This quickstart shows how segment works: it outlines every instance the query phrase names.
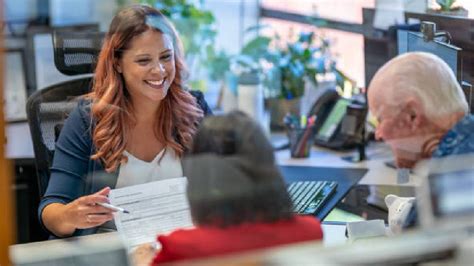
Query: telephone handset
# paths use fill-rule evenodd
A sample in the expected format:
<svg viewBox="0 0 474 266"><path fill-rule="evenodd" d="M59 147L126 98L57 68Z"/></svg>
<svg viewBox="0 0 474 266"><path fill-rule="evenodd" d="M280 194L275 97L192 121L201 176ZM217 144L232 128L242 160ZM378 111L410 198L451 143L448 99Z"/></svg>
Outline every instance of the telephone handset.
<svg viewBox="0 0 474 266"><path fill-rule="evenodd" d="M317 116L315 127L315 144L325 147L336 149L347 149L355 147L359 143L363 129L367 112L366 106L351 99L342 98L333 87L323 92L314 103L309 112L308 117L315 115Z"/></svg>

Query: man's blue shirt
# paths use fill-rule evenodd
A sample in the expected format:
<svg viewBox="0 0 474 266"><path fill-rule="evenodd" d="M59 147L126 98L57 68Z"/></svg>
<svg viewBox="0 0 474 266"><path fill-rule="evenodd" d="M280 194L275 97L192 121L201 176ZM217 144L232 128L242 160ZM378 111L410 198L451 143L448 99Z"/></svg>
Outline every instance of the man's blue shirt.
<svg viewBox="0 0 474 266"><path fill-rule="evenodd" d="M442 139L434 153L432 157L436 158L443 157L451 155L457 155L461 154L474 153L474 115L468 115L463 118L450 130L447 133Z"/></svg>

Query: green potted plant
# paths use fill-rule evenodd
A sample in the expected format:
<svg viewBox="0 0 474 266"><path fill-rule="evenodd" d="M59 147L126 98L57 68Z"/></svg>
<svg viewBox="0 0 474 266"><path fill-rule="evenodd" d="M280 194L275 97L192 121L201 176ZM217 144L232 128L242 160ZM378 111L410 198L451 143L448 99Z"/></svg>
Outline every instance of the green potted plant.
<svg viewBox="0 0 474 266"><path fill-rule="evenodd" d="M279 35L275 33L271 37L259 35L249 41L243 48L239 54L228 57L229 69L227 73L227 89L236 95L239 78L243 76L248 77L248 74L257 75L264 88L267 105L271 114L271 123L273 127L282 127L284 115L289 112L299 115L302 96L310 90L316 90L320 85L316 77L328 73L333 73L336 80L342 83L346 77L335 68L335 63L329 53L329 41L318 36L313 32L301 32L291 41L282 41ZM259 26L248 29L246 33L261 29L268 26Z"/></svg>
<svg viewBox="0 0 474 266"><path fill-rule="evenodd" d="M266 69L271 65L268 58L272 55L268 48L271 38L262 36L257 36L243 46L239 54L229 56L229 68L226 74L226 82L227 86L223 88L222 107L223 111L229 111L233 109L238 109L246 113L251 117L259 121L264 129L268 129L268 125L265 113L264 103L265 87L272 86L273 82L270 76L271 70ZM247 30L248 33L258 28L258 26Z"/></svg>
<svg viewBox="0 0 474 266"><path fill-rule="evenodd" d="M279 86L280 78L276 70L275 63L279 56L275 54L273 50L269 49L269 46L272 41L270 37L256 35L256 37L247 42L238 54L231 55L227 55L227 69L220 68L220 71L225 73L224 77L226 86L222 88L223 95L222 100L223 110L226 111L237 108L238 96L238 88L239 84L244 85L255 85L255 88L260 88L260 85L264 91L264 95L267 96L269 87ZM263 26L256 26L246 30L246 34L259 30ZM222 72L218 75L222 77ZM209 69L214 69L214 66ZM210 62L214 64L216 62Z"/></svg>
<svg viewBox="0 0 474 266"><path fill-rule="evenodd" d="M271 123L273 127L281 127L283 118L286 113L290 113L299 114L302 103L302 99L305 94L311 93L322 85L318 81L317 76L322 76L328 73L333 73L335 77L339 80L343 78L337 70L335 66L335 62L329 52L329 41L317 35L313 32L301 32L292 40L279 44L276 47L280 54L280 59L277 65L281 73L281 87L276 90L268 100L268 104L271 114ZM280 40L279 36L276 36L276 40ZM308 99L308 94L304 97Z"/></svg>
<svg viewBox="0 0 474 266"><path fill-rule="evenodd" d="M432 6L427 9L428 13L440 14L454 16L458 16L467 17L468 15L468 11L464 8L462 6L456 5L457 0L436 0L437 7L432 5Z"/></svg>
<svg viewBox="0 0 474 266"><path fill-rule="evenodd" d="M281 57L278 66L280 68L282 75L282 86L278 98L290 100L296 98L302 97L304 93L305 80L316 85L316 74L326 72L327 58L324 52L328 49L328 44L326 41L322 41L320 46L314 45L314 33L301 32L295 41L287 43L280 47Z"/></svg>

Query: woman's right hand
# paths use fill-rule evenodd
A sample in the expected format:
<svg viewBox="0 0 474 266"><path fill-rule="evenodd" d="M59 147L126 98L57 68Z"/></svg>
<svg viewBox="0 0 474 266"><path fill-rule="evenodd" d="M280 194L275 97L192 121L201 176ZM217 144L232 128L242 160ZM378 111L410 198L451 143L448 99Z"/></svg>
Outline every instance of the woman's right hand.
<svg viewBox="0 0 474 266"><path fill-rule="evenodd" d="M111 189L107 187L94 194L81 197L67 204L55 203L51 203L44 208L42 214L42 219L43 223L51 232L60 237L67 237L72 235L76 229L84 229L98 226L112 219L113 219L113 211L96 204L99 203L109 203L107 196Z"/></svg>
<svg viewBox="0 0 474 266"><path fill-rule="evenodd" d="M110 203L107 196L110 192L110 188L106 187L98 192L97 193L81 197L73 201L68 204L64 205L64 212L65 222L71 226L76 229L83 229L95 227L101 225L106 222L113 219L113 211L107 208L97 205L97 203Z"/></svg>

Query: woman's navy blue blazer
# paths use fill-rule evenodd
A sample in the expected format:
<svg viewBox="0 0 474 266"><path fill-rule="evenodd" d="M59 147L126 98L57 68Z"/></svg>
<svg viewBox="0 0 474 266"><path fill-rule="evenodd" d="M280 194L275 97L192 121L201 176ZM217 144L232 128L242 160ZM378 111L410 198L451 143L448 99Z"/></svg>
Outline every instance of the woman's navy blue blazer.
<svg viewBox="0 0 474 266"><path fill-rule="evenodd" d="M114 188L118 177L118 170L112 173L106 173L101 162L97 160L91 160L90 157L95 151L91 135L92 120L90 113L90 100L81 99L76 107L70 114L66 120L56 144L49 183L45 194L40 203L38 211L39 216L39 220L45 230L48 230L43 224L41 217L43 209L48 205L52 203L59 203L66 204L82 196L92 194L107 186ZM212 112L205 100L202 93L198 91L190 91L203 111L205 115L211 115ZM91 228L89 229L79 229L74 232L73 236L92 234L96 232L98 228ZM55 236L50 232L53 238Z"/></svg>

